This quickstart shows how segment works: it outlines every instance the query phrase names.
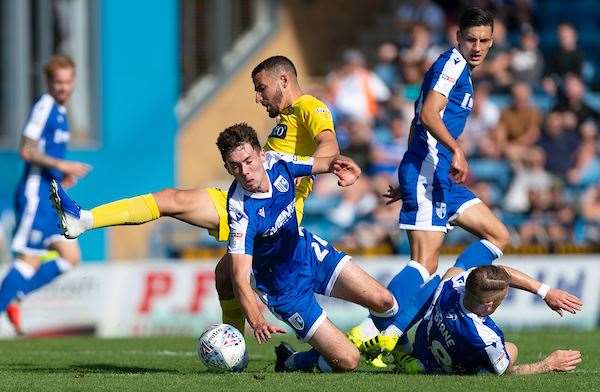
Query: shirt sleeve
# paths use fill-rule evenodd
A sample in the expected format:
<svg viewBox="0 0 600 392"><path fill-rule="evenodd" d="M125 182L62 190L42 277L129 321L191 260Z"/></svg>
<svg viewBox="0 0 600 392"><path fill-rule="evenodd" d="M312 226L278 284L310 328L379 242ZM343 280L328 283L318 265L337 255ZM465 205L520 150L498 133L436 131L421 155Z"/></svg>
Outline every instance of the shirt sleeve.
<svg viewBox="0 0 600 392"><path fill-rule="evenodd" d="M53 100L49 96L43 95L33 107L23 131L23 135L28 138L35 140L39 140L47 123L49 116L53 106Z"/></svg>
<svg viewBox="0 0 600 392"><path fill-rule="evenodd" d="M243 196L237 197L234 196L230 197L228 204L228 220L230 231L228 243L228 253L251 255L253 254L253 244L256 231L253 222L249 219L249 215L247 211L244 207Z"/></svg>
<svg viewBox="0 0 600 392"><path fill-rule="evenodd" d="M304 104L300 106L301 116L306 128L312 136L314 138L320 133L325 130L330 130L334 132L333 118L331 112L325 103L315 98L308 101Z"/></svg>
<svg viewBox="0 0 600 392"><path fill-rule="evenodd" d="M495 374L500 375L504 374L508 368L510 362L508 354L504 345L502 341L498 341L494 343L485 347L485 349L481 351L480 355L481 355L485 364L484 369L491 373Z"/></svg>
<svg viewBox="0 0 600 392"><path fill-rule="evenodd" d="M445 63L441 71L435 72L433 78L432 84L433 84L432 90L436 91L448 98L452 89L456 84L466 66L466 61L454 53Z"/></svg>

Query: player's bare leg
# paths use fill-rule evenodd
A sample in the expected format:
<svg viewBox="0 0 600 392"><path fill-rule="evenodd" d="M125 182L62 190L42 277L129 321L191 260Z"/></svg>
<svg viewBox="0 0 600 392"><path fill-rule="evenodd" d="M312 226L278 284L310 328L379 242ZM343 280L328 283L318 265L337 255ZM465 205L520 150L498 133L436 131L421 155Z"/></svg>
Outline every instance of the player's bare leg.
<svg viewBox="0 0 600 392"><path fill-rule="evenodd" d="M407 234L409 241L411 252L411 260L418 262L428 270L429 274L433 274L437 270L439 255L445 235L445 233L440 231L407 230Z"/></svg>
<svg viewBox="0 0 600 392"><path fill-rule="evenodd" d="M281 343L275 350L277 359L275 370L279 372L284 371L311 371L316 367L322 372L345 372L355 370L358 366L360 355L357 349L333 323L329 319L325 318L308 342L314 348L304 352L295 352L291 346L286 343Z"/></svg>
<svg viewBox="0 0 600 392"><path fill-rule="evenodd" d="M484 203L478 203L468 207L455 219L453 223L476 235L481 238L490 242L502 251L505 249L509 242L509 233L506 227L492 212Z"/></svg>

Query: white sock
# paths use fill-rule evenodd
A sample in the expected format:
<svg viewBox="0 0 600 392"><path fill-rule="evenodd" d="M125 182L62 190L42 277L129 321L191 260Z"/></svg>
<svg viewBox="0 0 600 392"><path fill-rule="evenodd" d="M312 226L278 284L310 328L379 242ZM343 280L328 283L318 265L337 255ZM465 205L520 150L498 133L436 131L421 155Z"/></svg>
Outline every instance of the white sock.
<svg viewBox="0 0 600 392"><path fill-rule="evenodd" d="M375 325L370 317L367 317L358 327L365 336L367 339L371 339L379 334L380 332Z"/></svg>
<svg viewBox="0 0 600 392"><path fill-rule="evenodd" d="M392 324L388 327L381 333L384 335L401 337L403 333L398 327Z"/></svg>
<svg viewBox="0 0 600 392"><path fill-rule="evenodd" d="M56 261L57 266L59 270L63 273L73 268L73 265L64 259L60 258L57 258Z"/></svg>
<svg viewBox="0 0 600 392"><path fill-rule="evenodd" d="M21 274L23 278L28 279L29 279L35 274L36 270L34 267L20 259L16 259L13 264L14 268Z"/></svg>
<svg viewBox="0 0 600 392"><path fill-rule="evenodd" d="M80 212L80 221L83 229L87 231L93 228L93 216L91 212L91 211L82 209Z"/></svg>

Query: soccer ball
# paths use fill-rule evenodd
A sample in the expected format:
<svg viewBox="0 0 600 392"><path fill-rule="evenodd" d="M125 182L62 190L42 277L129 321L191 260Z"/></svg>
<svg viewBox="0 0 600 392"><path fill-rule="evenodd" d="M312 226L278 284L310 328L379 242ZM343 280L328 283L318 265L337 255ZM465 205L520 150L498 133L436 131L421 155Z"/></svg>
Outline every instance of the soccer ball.
<svg viewBox="0 0 600 392"><path fill-rule="evenodd" d="M209 370L216 371L242 372L248 364L248 356L245 341L243 335L233 326L226 324L216 324L211 326L199 337L197 345L197 352L199 358Z"/></svg>

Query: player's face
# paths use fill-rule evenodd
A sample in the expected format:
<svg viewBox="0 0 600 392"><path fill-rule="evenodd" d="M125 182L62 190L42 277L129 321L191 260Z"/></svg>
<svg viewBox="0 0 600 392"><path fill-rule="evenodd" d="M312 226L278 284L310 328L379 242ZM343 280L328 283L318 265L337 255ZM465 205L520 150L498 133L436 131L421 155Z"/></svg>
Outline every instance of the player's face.
<svg viewBox="0 0 600 392"><path fill-rule="evenodd" d="M487 55L492 45L493 41L492 37L493 33L491 26L475 26L469 28L464 31L458 31L457 34L458 46L459 50L470 66L473 68L481 64Z"/></svg>
<svg viewBox="0 0 600 392"><path fill-rule="evenodd" d="M270 117L273 118L277 117L284 108L283 106L283 93L280 78L275 77L273 74L265 70L264 70L254 75L253 80L255 91L255 97L256 103L258 103L265 107Z"/></svg>
<svg viewBox="0 0 600 392"><path fill-rule="evenodd" d="M48 89L50 94L57 102L61 104L65 104L68 100L73 92L74 86L75 76L73 68L59 68L54 71L53 79L48 80Z"/></svg>
<svg viewBox="0 0 600 392"><path fill-rule="evenodd" d="M230 153L225 165L225 167L231 175L233 175L238 182L242 184L243 188L250 192L264 192L268 191L268 185L266 181L266 173L263 164L265 157L264 152L260 149L254 149L249 143L245 143Z"/></svg>

